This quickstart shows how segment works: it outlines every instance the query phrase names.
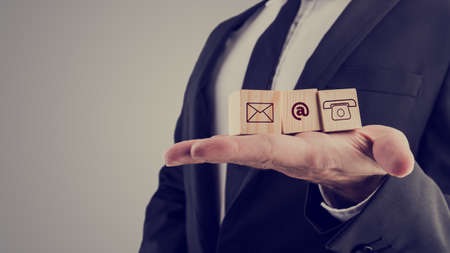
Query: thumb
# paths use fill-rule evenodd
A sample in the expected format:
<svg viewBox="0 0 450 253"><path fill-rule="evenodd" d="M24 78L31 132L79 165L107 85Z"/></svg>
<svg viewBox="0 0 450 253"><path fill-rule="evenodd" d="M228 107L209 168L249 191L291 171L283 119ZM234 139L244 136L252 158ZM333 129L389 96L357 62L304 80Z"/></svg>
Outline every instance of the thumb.
<svg viewBox="0 0 450 253"><path fill-rule="evenodd" d="M414 165L414 157L412 153L406 136L399 130L390 127L379 125L369 125L357 130L359 132L372 141L372 154L377 163L389 174L398 177L404 177L412 172Z"/></svg>

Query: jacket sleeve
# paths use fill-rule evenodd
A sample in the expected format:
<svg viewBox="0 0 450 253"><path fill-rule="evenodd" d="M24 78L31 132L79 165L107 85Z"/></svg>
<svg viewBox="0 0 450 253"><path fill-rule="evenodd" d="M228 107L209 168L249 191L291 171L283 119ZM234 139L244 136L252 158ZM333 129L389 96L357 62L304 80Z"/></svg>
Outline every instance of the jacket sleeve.
<svg viewBox="0 0 450 253"><path fill-rule="evenodd" d="M344 253L373 252L381 252L385 253L402 252L416 253L427 252L443 253L450 252L450 213L449 208L450 192L450 69L447 73L422 137L413 173L404 178L386 177L384 183L369 201L361 213L350 220L340 225L339 231L326 243L325 247L334 252ZM315 201L309 201L306 206L306 216L313 225L320 228L321 220L312 210L317 209L313 203ZM308 199L317 187L311 184Z"/></svg>
<svg viewBox="0 0 450 253"><path fill-rule="evenodd" d="M186 251L185 213L185 197L183 175L182 167L168 167L164 166L160 171L159 176L159 185L157 190L151 199L146 209L143 237L139 253L181 253ZM179 136L182 129L183 119L183 114L178 118L175 134L175 141L179 140Z"/></svg>
<svg viewBox="0 0 450 253"><path fill-rule="evenodd" d="M388 177L384 184L374 196L361 214L347 223L337 236L326 245L327 248L337 252L367 252L369 251L357 251L366 247L372 248L376 252L407 252L411 253L428 252L434 252L439 253L450 252L450 213L448 205L450 198L450 71L447 71L447 75L437 99L432 113L422 138L413 173L403 179Z"/></svg>
<svg viewBox="0 0 450 253"><path fill-rule="evenodd" d="M422 167L426 174L430 176L438 185L442 191L448 203L450 203L450 67L447 71L446 80L441 90L436 104L422 139L420 150L418 157L418 162Z"/></svg>

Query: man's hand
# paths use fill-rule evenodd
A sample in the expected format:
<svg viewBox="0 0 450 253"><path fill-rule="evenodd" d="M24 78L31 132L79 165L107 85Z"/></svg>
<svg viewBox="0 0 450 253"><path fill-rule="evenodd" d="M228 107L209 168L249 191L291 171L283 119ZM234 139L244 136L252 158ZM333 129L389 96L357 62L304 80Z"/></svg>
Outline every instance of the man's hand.
<svg viewBox="0 0 450 253"><path fill-rule="evenodd" d="M380 183L383 176L387 174L398 177L403 177L411 173L414 165L414 159L406 137L401 131L389 127L378 125L372 125L350 131L327 134L319 132L308 132L300 133L294 136L284 135L270 135L266 134L242 136L216 136L209 138L185 141L173 145L167 152L165 156L167 166L175 166L184 164L209 163L233 163L263 169L273 169L291 177L310 181L322 185L328 193L336 194L345 200L357 203L361 201L374 191Z"/></svg>

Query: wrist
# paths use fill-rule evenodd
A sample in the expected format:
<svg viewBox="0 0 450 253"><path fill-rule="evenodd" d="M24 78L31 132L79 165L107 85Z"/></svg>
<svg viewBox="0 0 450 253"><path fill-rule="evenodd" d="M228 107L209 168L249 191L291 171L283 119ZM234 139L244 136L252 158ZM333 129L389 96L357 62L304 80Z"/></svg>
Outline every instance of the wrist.
<svg viewBox="0 0 450 253"><path fill-rule="evenodd" d="M383 182L384 176L380 175L375 175L366 177L356 182L337 183L321 184L321 190L326 196L328 201L333 207L338 208L347 208L355 205L363 201L371 195Z"/></svg>

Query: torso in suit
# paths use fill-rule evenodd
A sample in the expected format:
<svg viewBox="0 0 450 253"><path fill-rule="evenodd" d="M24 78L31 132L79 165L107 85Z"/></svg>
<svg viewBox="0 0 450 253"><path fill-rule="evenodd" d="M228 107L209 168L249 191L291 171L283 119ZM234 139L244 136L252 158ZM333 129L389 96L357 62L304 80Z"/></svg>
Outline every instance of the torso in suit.
<svg viewBox="0 0 450 253"><path fill-rule="evenodd" d="M408 138L417 163L412 174L402 179L388 178L359 215L342 225L320 208L317 186L270 171L254 170L244 179L238 196L233 202L220 228L217 201L215 166L210 164L180 166L173 168L162 167L159 187L147 208L141 252L343 252L450 252L450 217L448 205L450 198L450 77L449 69L450 55L450 2L445 0L353 0L325 36L307 63L296 88L334 89L352 87L357 89L362 121L363 125L378 124L394 127L404 132ZM182 112L177 122L175 142L190 139L209 137L213 131L214 108L211 99L211 73L229 35L260 7L261 3L241 14L220 24L210 35L194 69L186 90Z"/></svg>

